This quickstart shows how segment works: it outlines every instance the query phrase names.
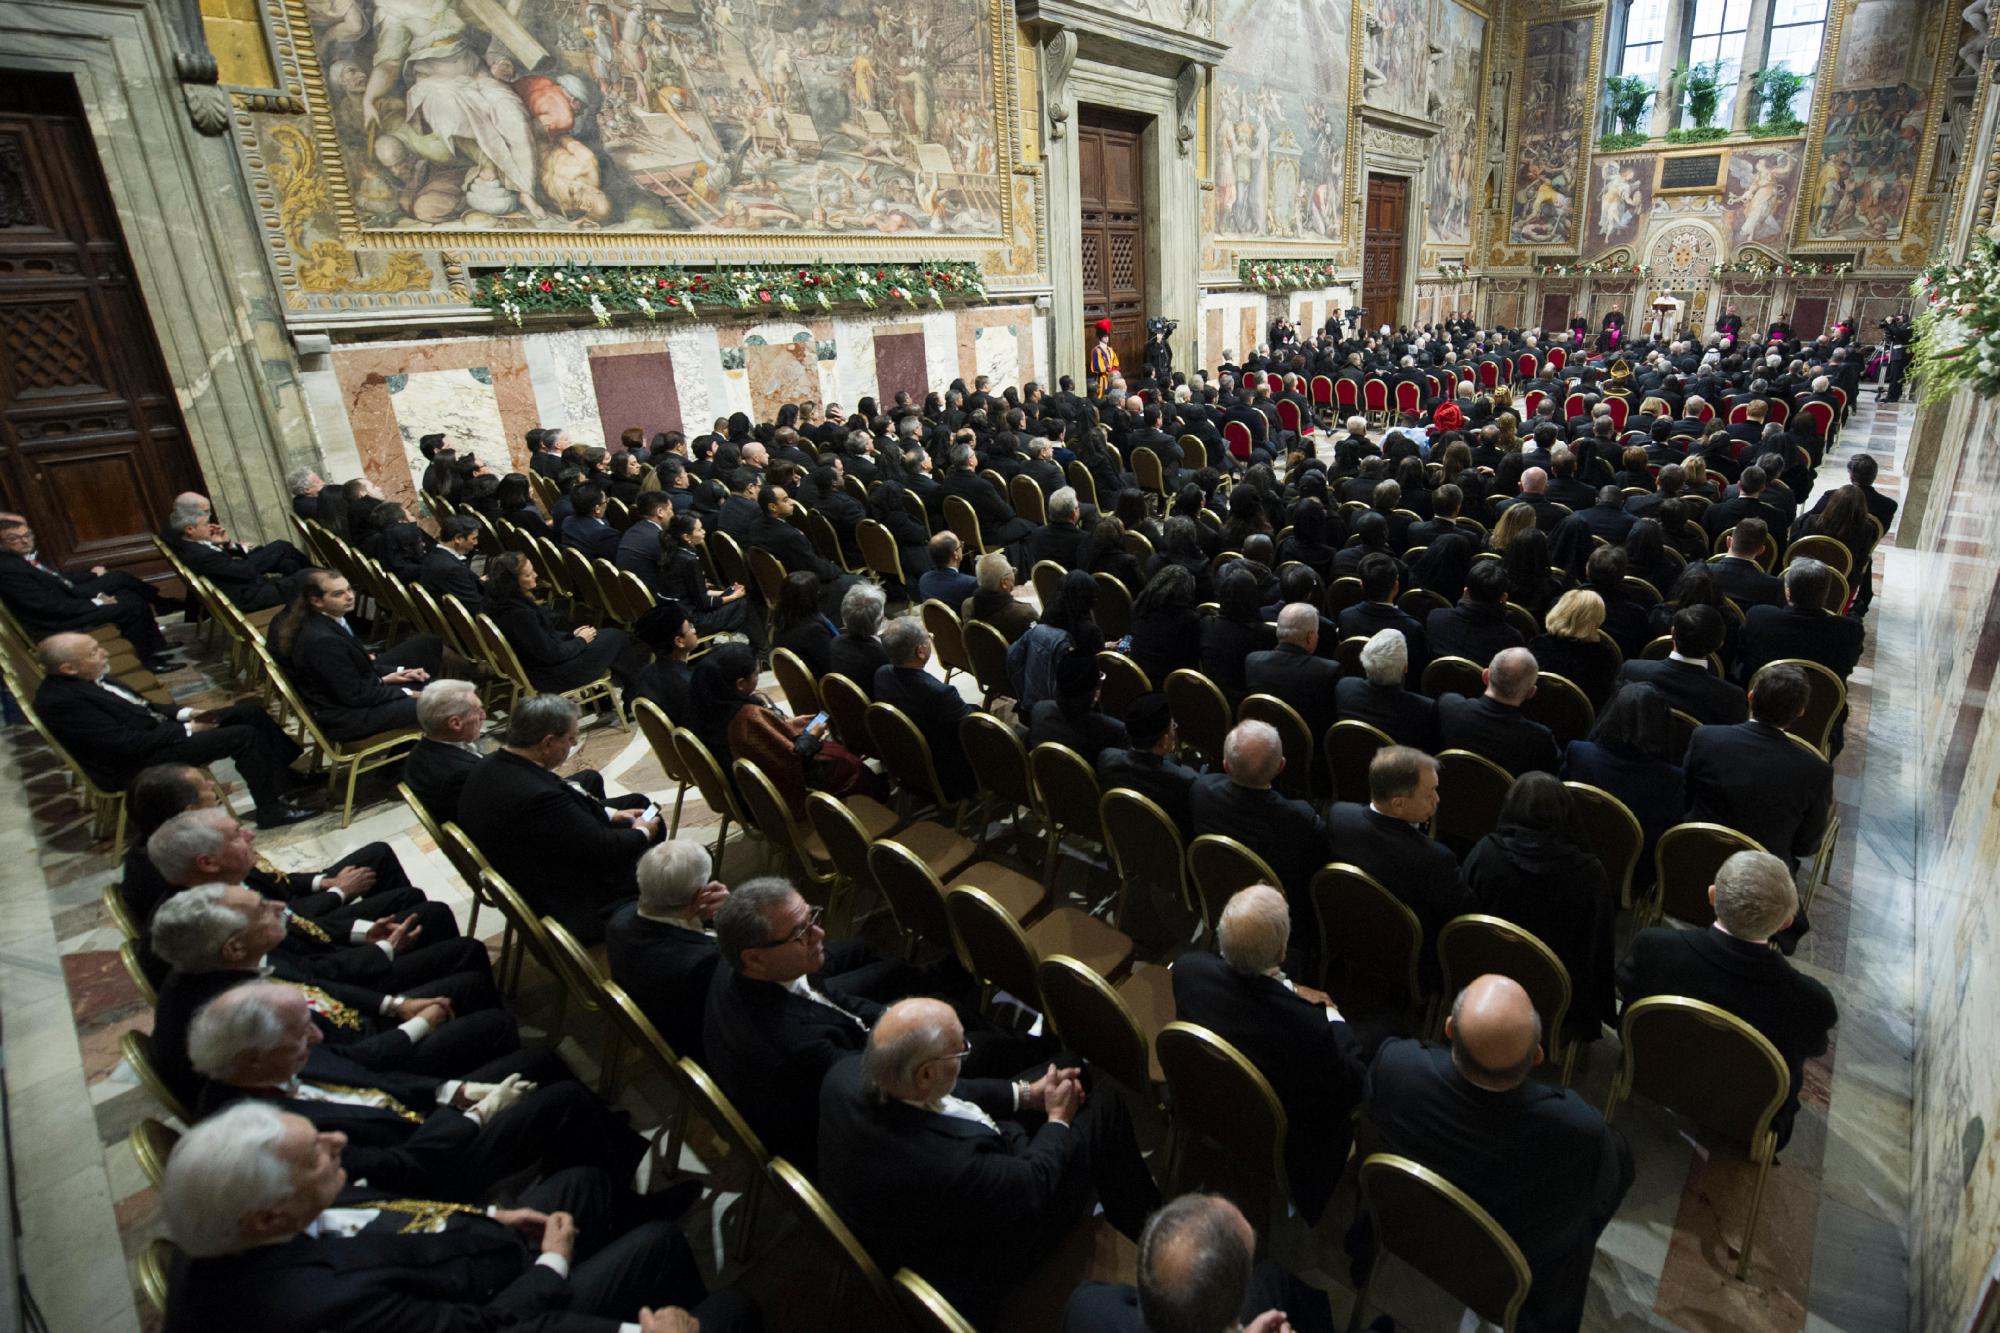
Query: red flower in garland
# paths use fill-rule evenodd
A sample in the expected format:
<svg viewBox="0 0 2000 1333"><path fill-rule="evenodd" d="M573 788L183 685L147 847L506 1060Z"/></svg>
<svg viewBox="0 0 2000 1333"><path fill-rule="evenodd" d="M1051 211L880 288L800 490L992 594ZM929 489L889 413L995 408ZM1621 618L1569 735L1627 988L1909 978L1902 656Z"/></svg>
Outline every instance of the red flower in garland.
<svg viewBox="0 0 2000 1333"><path fill-rule="evenodd" d="M679 304L679 299L674 296L670 295L665 298L665 304L669 306L675 306Z"/></svg>
<svg viewBox="0 0 2000 1333"><path fill-rule="evenodd" d="M663 289L668 288L670 284L666 278L660 278L656 280L656 288Z"/></svg>
<svg viewBox="0 0 2000 1333"><path fill-rule="evenodd" d="M545 293L553 292L552 282L546 281L542 281L539 285L540 290Z"/></svg>
<svg viewBox="0 0 2000 1333"><path fill-rule="evenodd" d="M881 270L877 270L874 277L879 281L885 277L885 271Z"/></svg>
<svg viewBox="0 0 2000 1333"><path fill-rule="evenodd" d="M760 302L769 303L772 298L772 293L767 289L760 289L758 293Z"/></svg>

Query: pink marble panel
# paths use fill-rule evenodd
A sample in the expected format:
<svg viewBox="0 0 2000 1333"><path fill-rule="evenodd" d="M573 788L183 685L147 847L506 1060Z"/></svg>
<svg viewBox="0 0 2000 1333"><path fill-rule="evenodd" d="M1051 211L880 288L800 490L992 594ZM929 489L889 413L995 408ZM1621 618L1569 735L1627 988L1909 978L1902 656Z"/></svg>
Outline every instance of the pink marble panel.
<svg viewBox="0 0 2000 1333"><path fill-rule="evenodd" d="M920 331L905 333L876 332L875 341L879 402L885 406L893 401L896 391L907 391L915 402L921 403L929 388L924 334Z"/></svg>
<svg viewBox="0 0 2000 1333"><path fill-rule="evenodd" d="M781 405L819 399L820 391L813 346L809 343L788 342L777 344L747 344L743 347L753 406L753 419L760 421L774 420Z"/></svg>
<svg viewBox="0 0 2000 1333"><path fill-rule="evenodd" d="M627 428L637 426L644 431L648 439L657 431L684 430L670 352L642 344L630 344L590 348L589 361L605 441L616 442Z"/></svg>

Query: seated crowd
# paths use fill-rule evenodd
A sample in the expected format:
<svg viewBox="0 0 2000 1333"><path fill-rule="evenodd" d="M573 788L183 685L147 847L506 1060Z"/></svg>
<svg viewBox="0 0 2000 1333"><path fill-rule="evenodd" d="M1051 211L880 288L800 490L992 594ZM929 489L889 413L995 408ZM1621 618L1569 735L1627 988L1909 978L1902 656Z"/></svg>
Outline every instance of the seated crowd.
<svg viewBox="0 0 2000 1333"><path fill-rule="evenodd" d="M1894 510L1857 453L1846 484L1807 507L1818 462L1859 372L1844 345L1676 341L1544 359L1538 333L1471 329L1351 337L1332 327L1205 376L1076 391L955 386L922 402L787 407L778 419L575 449L558 429L530 432L530 473L499 476L430 435L423 489L445 516L435 535L365 486L294 477L295 506L320 564L287 543L236 547L198 496L179 497L161 541L258 636L318 728L337 742L408 732L397 773L430 830L463 843L547 930L568 932L770 1152L800 1172L885 1275L908 1268L980 1328L1001 1327L1071 1236L1106 1225L1138 1244L1131 1284L1087 1282L1067 1297L1066 1330L1331 1329L1329 1298L1276 1265L1263 1232L1288 1212L1318 1228L1367 1154L1394 1153L1443 1176L1511 1238L1530 1269L1521 1328L1577 1328L1597 1240L1634 1179L1626 1138L1568 1084L1569 1062L1651 997L1703 1001L1773 1048L1790 1082L1768 1125L1782 1148L1837 1014L1829 992L1789 963L1828 844L1841 718L1825 702L1861 659L1871 549ZM100 787L124 792L132 833L119 891L155 1010L145 1058L188 1126L164 1169L163 1208L176 1245L168 1327L729 1329L763 1326L744 1282L708 1290L680 1222L699 1192L549 1047L525 1042L488 952L376 842L315 871L274 871L205 766L231 758L265 829L307 816L300 746L257 697L196 711L155 700L124 668L170 666L155 615L174 610L138 581L45 568L23 520L0 514L0 599L35 645L37 719ZM1170 1177L1131 1113L1134 1093L1019 989L999 987L967 919L1000 912L1032 952L1097 957L1105 986L1170 966L1163 1016L1219 1037L1270 1088L1286 1120L1273 1218ZM1068 751L1085 781L1150 813L1156 842L1235 855L1249 872L1212 893L1193 854L1184 894L1120 870L1114 926L1066 901L1060 843L1021 867L1002 858L1023 836L992 737L1023 758ZM670 832L672 792L611 794L599 773L575 769L583 688L608 677L619 709L673 727L667 773L712 769L790 871L725 883L708 847ZM523 689L495 695L501 665L463 640L362 619L336 550L491 623L527 671ZM1454 972L1438 941L1472 913L1538 942L1567 980L1559 1027L1526 976ZM565 547L639 581L649 609L620 620L578 595L552 609L545 553ZM1329 876L1391 899L1416 936L1407 959L1360 957L1333 909ZM1736 831L1689 897L1656 878L1654 849L1692 822ZM1366 413L1336 422L1313 380L1411 385L1382 433ZM1587 812L1625 810L1636 845L1612 864ZM1384 1238L1358 1203L1346 1239L1361 1275ZM887 900L897 952L862 943L858 911ZM762 690L767 665L813 686L783 707ZM930 922L908 914L907 868L938 890ZM753 549L782 566L774 587L735 575ZM1078 817L1047 798L1038 812L1049 840Z"/></svg>

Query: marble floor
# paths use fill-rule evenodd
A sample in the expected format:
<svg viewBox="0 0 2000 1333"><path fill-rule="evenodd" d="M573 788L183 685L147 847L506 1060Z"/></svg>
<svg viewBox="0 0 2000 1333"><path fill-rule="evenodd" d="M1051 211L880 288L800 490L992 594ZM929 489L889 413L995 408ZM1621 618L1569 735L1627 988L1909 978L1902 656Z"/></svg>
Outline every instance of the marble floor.
<svg viewBox="0 0 2000 1333"><path fill-rule="evenodd" d="M1907 594L1914 564L1884 543L1866 653L1850 684L1849 740L1835 767L1842 829L1831 880L1812 905L1813 928L1794 961L1833 988L1844 1015L1827 1056L1810 1063L1797 1131L1768 1184L1749 1281L1731 1277L1750 1180L1743 1163L1707 1151L1664 1114L1640 1103L1618 1113L1638 1157L1638 1181L1599 1246L1585 1329L1689 1329L1755 1333L1869 1333L1906 1328L1913 1001L1914 770L1911 757L1915 632ZM0 849L14 870L0 878L0 1020L26 1282L49 1327L68 1333L127 1333L159 1324L136 1290L130 1259L162 1231L157 1202L126 1143L133 1124L158 1112L118 1053L120 1035L151 1020L117 958L118 932L100 900L116 869L108 846L92 845L53 760L25 727L0 738ZM263 839L264 851L283 868L318 867L361 841L387 840L424 887L466 917L471 902L444 858L383 784L347 831L326 815ZM1913 409L1862 402L1823 469L1824 485L1839 484L1846 457L1865 448L1882 463L1881 490L1894 496ZM672 791L637 732L594 729L573 764L603 770L612 790ZM1373 1293L1402 1329L1457 1328L1462 1312L1393 1260ZM1348 1306L1336 1241L1353 1201L1343 1196L1315 1234L1278 1236L1279 1255ZM1618 1060L1615 1037L1594 1046L1576 1072L1577 1089L1600 1106ZM744 1279L780 1307L800 1286L784 1254L763 1258ZM531 1037L551 1018L552 983L530 969L519 1007ZM640 1125L658 1124L667 1101L643 1080L621 1094ZM595 1041L572 1020L560 1047L582 1075L595 1074ZM763 852L732 836L721 873L728 880L765 868ZM725 1196L690 1219L700 1254L711 1257ZM217 696L209 675L195 668L167 681L190 703ZM715 815L690 791L681 825L712 832ZM777 1316L773 1327L811 1329L812 1318ZM497 943L498 922L488 913L479 934Z"/></svg>

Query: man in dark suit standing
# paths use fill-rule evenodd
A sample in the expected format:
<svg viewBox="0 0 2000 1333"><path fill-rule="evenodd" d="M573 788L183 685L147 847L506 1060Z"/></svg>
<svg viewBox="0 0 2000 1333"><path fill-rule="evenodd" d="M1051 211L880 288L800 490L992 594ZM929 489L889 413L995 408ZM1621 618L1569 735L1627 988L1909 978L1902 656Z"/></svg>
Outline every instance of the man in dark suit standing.
<svg viewBox="0 0 2000 1333"><path fill-rule="evenodd" d="M336 1139L318 1134L310 1121L267 1104L246 1101L200 1123L184 1137L169 1166L161 1200L171 1234L191 1262L176 1277L167 1333L234 1327L293 1333L339 1328L459 1328L538 1324L550 1329L615 1329L622 1321L649 1333L688 1329L688 1309L710 1333L753 1326L746 1301L731 1291L709 1299L686 1240L669 1221L654 1220L617 1235L615 1183L592 1167L563 1170L525 1189L514 1207L489 1210L394 1198L384 1191L348 1186ZM271 1181L287 1182L284 1192L272 1199Z"/></svg>
<svg viewBox="0 0 2000 1333"><path fill-rule="evenodd" d="M1525 641L1519 630L1507 622L1504 607L1509 595L1506 570L1500 561L1475 560L1466 576L1464 591L1457 605L1432 610L1425 619L1426 644L1433 657L1456 656L1475 662L1485 662L1504 649L1524 646Z"/></svg>
<svg viewBox="0 0 2000 1333"><path fill-rule="evenodd" d="M1408 1157L1439 1173L1485 1209L1520 1249L1530 1268L1532 1283L1522 1314L1522 1328L1573 1329L1580 1327L1596 1241L1635 1178L1630 1147L1578 1093L1528 1076L1544 1057L1540 1018L1524 989L1513 980L1491 974L1477 978L1457 996L1445 1028L1449 1050L1401 1038L1382 1045L1368 1078L1367 1111L1385 1150Z"/></svg>
<svg viewBox="0 0 2000 1333"><path fill-rule="evenodd" d="M593 944L602 936L603 920L618 903L635 895L637 860L659 836L663 821L644 794L618 798L619 809L578 789L553 772L575 752L579 717L575 704L560 695L538 695L518 702L509 714L502 747L481 760L465 782L458 803L458 823L495 868L537 913L554 916L582 941Z"/></svg>
<svg viewBox="0 0 2000 1333"><path fill-rule="evenodd" d="M113 626L150 670L161 672L176 669L182 664L171 655L152 608L142 598L111 585L109 571L99 574L94 566L91 577L78 583L41 561L34 532L22 521L0 518L0 598L31 637L42 638L62 631L90 631Z"/></svg>
<svg viewBox="0 0 2000 1333"><path fill-rule="evenodd" d="M139 771L156 763L175 762L201 766L232 758L250 791L259 827L269 829L309 818L312 812L293 803L288 794L296 780L288 767L302 751L253 698L217 710L173 709L152 703L109 678L109 660L102 643L86 633L54 633L37 647L37 655L46 673L33 701L44 723L101 789L121 792Z"/></svg>
<svg viewBox="0 0 2000 1333"><path fill-rule="evenodd" d="M1769 543L1768 527L1761 518L1742 519L1730 531L1725 554L1711 559L1708 563L1720 590L1747 612L1750 607L1758 605L1780 606L1783 602L1783 588L1779 578L1764 572L1758 561Z"/></svg>
<svg viewBox="0 0 2000 1333"><path fill-rule="evenodd" d="M1696 604L1677 609L1671 623L1672 651L1666 660L1633 659L1624 663L1617 678L1620 686L1632 683L1649 683L1659 690L1670 707L1687 713L1704 725L1735 725L1748 719L1748 704L1743 691L1713 671L1708 657L1724 643L1725 630L1721 615L1712 607Z"/></svg>
<svg viewBox="0 0 2000 1333"><path fill-rule="evenodd" d="M1429 660L1429 648L1424 626L1395 603L1400 590L1398 560L1383 553L1375 553L1362 558L1358 571L1363 591L1363 600L1342 610L1337 618L1342 639L1354 637L1368 638L1383 629L1394 629L1405 637L1408 662L1408 683L1415 686ZM1324 735L1323 729L1314 733L1316 741Z"/></svg>
<svg viewBox="0 0 2000 1333"><path fill-rule="evenodd" d="M1797 559L1784 573L1785 607L1755 606L1747 610L1740 646L1741 679L1749 683L1768 662L1784 659L1801 659L1816 662L1846 681L1858 663L1866 634L1861 622L1826 609L1833 586L1832 571L1819 560Z"/></svg>
<svg viewBox="0 0 2000 1333"><path fill-rule="evenodd" d="M1516 776L1532 771L1556 773L1561 758L1549 728L1524 716L1522 708L1536 691L1539 671L1534 658L1525 648L1509 648L1495 655L1482 675L1486 685L1483 695L1471 699L1449 692L1438 699L1440 738L1444 748L1466 749L1493 761Z"/></svg>
<svg viewBox="0 0 2000 1333"><path fill-rule="evenodd" d="M1739 850L1722 864L1708 893L1717 921L1702 932L1667 926L1640 931L1618 972L1618 986L1627 1006L1653 995L1683 996L1715 1005L1746 1021L1777 1048L1791 1074L1788 1097L1773 1121L1779 1149L1789 1140L1799 1104L1804 1061L1824 1054L1839 1010L1824 984L1796 971L1770 940L1792 925L1798 908L1797 886L1781 859L1765 853Z"/></svg>
<svg viewBox="0 0 2000 1333"><path fill-rule="evenodd" d="M1413 911L1423 929L1425 945L1419 971L1429 987L1439 976L1434 942L1445 924L1466 908L1467 895L1454 854L1424 830L1440 804L1437 759L1401 745L1378 749L1368 769L1370 804L1338 802L1328 810L1327 829L1331 860L1350 863L1369 874Z"/></svg>
<svg viewBox="0 0 2000 1333"><path fill-rule="evenodd" d="M1245 659L1245 681L1249 693L1271 695L1294 708L1317 747L1335 720L1335 696L1341 670L1336 662L1318 655L1320 620L1318 609L1307 602L1289 603L1279 611L1276 627L1277 648L1252 653ZM1393 585L1394 560L1385 556L1370 556L1388 565Z"/></svg>
<svg viewBox="0 0 2000 1333"><path fill-rule="evenodd" d="M1174 963L1172 980L1177 1018L1209 1029L1236 1047L1270 1081L1287 1116L1286 1170L1291 1202L1309 1225L1316 1225L1344 1169L1351 1139L1351 1117L1361 1095L1367 1059L1327 994L1286 976L1281 968L1289 943L1291 920L1284 896L1275 887L1260 885L1239 891L1228 901L1216 925L1219 955L1197 950L1185 953Z"/></svg>
<svg viewBox="0 0 2000 1333"><path fill-rule="evenodd" d="M892 704L904 712L929 741L932 758L947 797L958 800L971 795L978 787L959 737L959 720L973 708L958 691L925 670L933 651L931 637L915 616L904 616L886 624L880 638L889 663L876 669L871 698L876 702Z"/></svg>
<svg viewBox="0 0 2000 1333"><path fill-rule="evenodd" d="M1015 1081L960 1076L971 1047L957 1014L941 1001L912 998L884 1012L861 1053L838 1062L826 1077L817 1108L819 1182L828 1201L879 1263L921 1271L964 1316L982 1327L991 1325L1013 1288L1078 1227L1092 1225L1093 1204L1101 1203L1105 1220L1129 1237L1136 1237L1161 1196L1143 1164L1123 1102L1106 1087L1087 1090L1084 1070L1051 1064Z"/></svg>
<svg viewBox="0 0 2000 1333"><path fill-rule="evenodd" d="M1276 729L1260 721L1239 722L1225 737L1223 773L1200 776L1190 792L1190 808L1196 835L1215 834L1237 840L1264 861L1286 894L1295 918L1313 920L1309 891L1311 878L1325 861L1326 836L1324 823L1307 803L1282 796L1273 786L1285 763L1282 745ZM1286 968L1291 974L1310 978L1319 975L1317 940L1294 937Z"/></svg>
<svg viewBox="0 0 2000 1333"><path fill-rule="evenodd" d="M1749 695L1750 721L1732 727L1706 726L1695 729L1684 760L1689 820L1719 823L1742 832L1795 868L1801 858L1815 854L1825 828L1832 800L1832 767L1812 749L1797 743L1783 730L1803 714L1810 695L1804 674L1794 667L1770 666L1759 675Z"/></svg>
<svg viewBox="0 0 2000 1333"><path fill-rule="evenodd" d="M622 986L678 1055L704 1062L703 1027L708 992L721 955L710 923L730 894L727 887L711 878L711 860L705 848L690 839L673 839L647 850L637 869L638 898L615 909L604 930L611 980Z"/></svg>
<svg viewBox="0 0 2000 1333"><path fill-rule="evenodd" d="M425 555L420 574L420 583L440 601L447 595L454 596L475 616L484 610L484 589L481 580L473 573L469 560L477 548L480 531L478 521L463 515L455 515L440 522L438 543Z"/></svg>

